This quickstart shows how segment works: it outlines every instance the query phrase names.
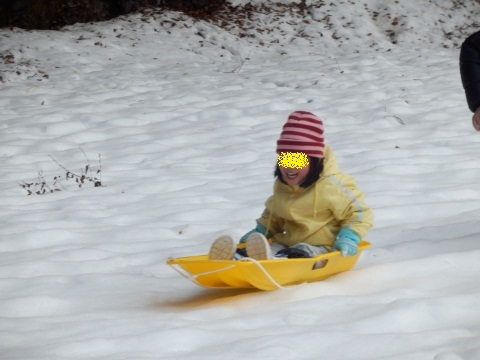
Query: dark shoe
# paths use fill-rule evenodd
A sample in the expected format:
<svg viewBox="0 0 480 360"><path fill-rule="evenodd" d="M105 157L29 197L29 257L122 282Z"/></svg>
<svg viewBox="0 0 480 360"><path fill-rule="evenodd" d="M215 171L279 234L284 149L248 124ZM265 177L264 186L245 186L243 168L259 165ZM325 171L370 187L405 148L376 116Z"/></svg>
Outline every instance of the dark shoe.
<svg viewBox="0 0 480 360"><path fill-rule="evenodd" d="M305 251L301 249L292 247L291 247L280 250L280 251L275 255L280 257L295 258L309 258L311 257L308 252Z"/></svg>

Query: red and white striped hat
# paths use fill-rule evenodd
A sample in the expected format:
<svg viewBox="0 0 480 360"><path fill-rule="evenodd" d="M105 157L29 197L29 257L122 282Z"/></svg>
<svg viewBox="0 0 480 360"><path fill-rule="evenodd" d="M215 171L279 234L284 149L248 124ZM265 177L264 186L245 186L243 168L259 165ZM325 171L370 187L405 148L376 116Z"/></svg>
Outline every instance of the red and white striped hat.
<svg viewBox="0 0 480 360"><path fill-rule="evenodd" d="M289 115L288 119L284 126L280 137L277 141L277 153L284 152L302 152L312 157L323 158L324 145L324 130L322 120L312 113L304 111L295 111Z"/></svg>

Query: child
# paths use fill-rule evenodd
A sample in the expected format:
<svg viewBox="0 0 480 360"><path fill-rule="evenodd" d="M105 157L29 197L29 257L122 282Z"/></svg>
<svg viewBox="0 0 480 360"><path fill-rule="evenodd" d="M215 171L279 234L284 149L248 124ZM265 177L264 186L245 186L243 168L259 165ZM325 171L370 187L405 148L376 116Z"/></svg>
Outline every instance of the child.
<svg viewBox="0 0 480 360"><path fill-rule="evenodd" d="M298 111L291 113L277 142L278 163L274 174L276 178L273 194L266 202L263 214L257 221L257 226L239 240L246 243L245 250L238 250L234 240L229 236L221 236L212 243L209 253L209 259L215 260L236 259L246 256L258 260L277 258L297 258L312 257L334 250L339 250L343 256L354 256L357 252L359 242L372 226L373 218L372 210L363 202L364 193L356 187L355 181L350 175L340 172L333 151L324 144L324 133L322 120L310 112Z"/></svg>

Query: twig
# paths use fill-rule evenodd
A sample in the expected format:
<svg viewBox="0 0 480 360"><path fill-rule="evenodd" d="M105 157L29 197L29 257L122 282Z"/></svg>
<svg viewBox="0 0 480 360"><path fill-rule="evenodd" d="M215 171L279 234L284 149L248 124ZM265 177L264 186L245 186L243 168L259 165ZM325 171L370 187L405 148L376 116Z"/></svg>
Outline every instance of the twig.
<svg viewBox="0 0 480 360"><path fill-rule="evenodd" d="M95 187L103 187L102 180L101 170L102 172L101 154L99 154L98 163L99 161L99 168L94 176L90 162L84 150L80 147L81 150L87 162L85 167L80 169L80 175L72 172L59 162L52 156L48 155L56 164L66 172L65 176L66 180L74 178L79 188L82 188L86 181L92 182ZM34 183L30 183L24 182L18 185L27 191L28 195L36 194L41 195L48 193L46 192L52 193L56 191L66 190L66 189L61 182L61 176L54 176L52 186L49 186L44 177L42 171L38 171L38 182Z"/></svg>
<svg viewBox="0 0 480 360"><path fill-rule="evenodd" d="M342 71L337 60L335 56L333 56L334 59L337 65L337 68L342 75L344 73L343 69Z"/></svg>
<svg viewBox="0 0 480 360"><path fill-rule="evenodd" d="M250 58L250 52L251 52L250 50L246 58L242 59L244 58L241 59L241 64L231 72L235 73L239 73L242 69L247 60L251 59Z"/></svg>
<svg viewBox="0 0 480 360"><path fill-rule="evenodd" d="M406 124L399 116L395 115L388 115L383 118L385 118L392 117L396 119L398 123L402 125L406 125Z"/></svg>

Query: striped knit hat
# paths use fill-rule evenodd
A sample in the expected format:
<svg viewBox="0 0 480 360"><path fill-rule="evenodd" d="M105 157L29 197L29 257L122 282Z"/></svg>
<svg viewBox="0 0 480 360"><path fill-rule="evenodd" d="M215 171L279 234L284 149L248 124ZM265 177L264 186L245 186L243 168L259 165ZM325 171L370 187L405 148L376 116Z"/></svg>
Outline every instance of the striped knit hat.
<svg viewBox="0 0 480 360"><path fill-rule="evenodd" d="M304 111L295 111L289 115L288 119L284 126L280 137L277 141L277 153L284 152L302 152L312 157L323 158L324 142L323 132L324 133L322 120L312 113Z"/></svg>

